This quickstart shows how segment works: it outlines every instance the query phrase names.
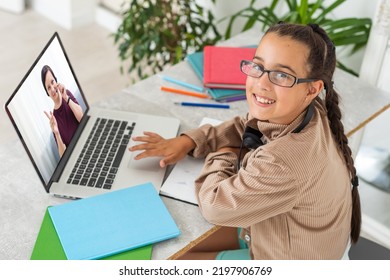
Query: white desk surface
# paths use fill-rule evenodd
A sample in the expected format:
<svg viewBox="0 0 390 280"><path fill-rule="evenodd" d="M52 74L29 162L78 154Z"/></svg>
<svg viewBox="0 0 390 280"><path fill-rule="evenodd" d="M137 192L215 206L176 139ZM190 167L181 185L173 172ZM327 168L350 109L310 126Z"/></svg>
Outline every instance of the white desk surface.
<svg viewBox="0 0 390 280"><path fill-rule="evenodd" d="M47 206L65 203L65 199L53 197L46 193L15 133L15 140L6 145L0 145L0 259L29 259ZM244 115L247 111L246 101L241 101L230 103L232 109L194 108L176 106L172 102L181 101L200 101L196 98L168 93L160 91L160 85L170 85L161 79L157 74L132 86L104 101L94 105L101 107L166 116L172 116L181 119L180 132L197 127L203 117L225 120L237 115ZM335 76L335 85L338 89L342 98L341 105L344 115L343 119L347 135L350 136L376 116L385 110L390 106L390 94L370 86L356 78L338 69ZM167 259L206 233L216 228L204 220L199 211L198 207L168 198L162 197L182 233L179 237L154 245L153 254L153 259ZM162 73L189 83L202 85L187 62L184 61L166 70ZM261 35L252 30L237 36L223 44L237 46L242 45L257 44Z"/></svg>

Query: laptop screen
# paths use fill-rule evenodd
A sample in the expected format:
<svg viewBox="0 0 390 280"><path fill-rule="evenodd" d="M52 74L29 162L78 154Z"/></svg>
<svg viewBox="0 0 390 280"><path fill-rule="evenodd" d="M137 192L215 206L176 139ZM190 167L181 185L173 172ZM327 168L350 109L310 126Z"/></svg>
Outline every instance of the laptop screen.
<svg viewBox="0 0 390 280"><path fill-rule="evenodd" d="M31 160L47 190L59 163L71 152L66 148L76 142L75 135L80 123L88 110L88 105L82 92L57 33L55 33L50 40L7 102L5 108Z"/></svg>

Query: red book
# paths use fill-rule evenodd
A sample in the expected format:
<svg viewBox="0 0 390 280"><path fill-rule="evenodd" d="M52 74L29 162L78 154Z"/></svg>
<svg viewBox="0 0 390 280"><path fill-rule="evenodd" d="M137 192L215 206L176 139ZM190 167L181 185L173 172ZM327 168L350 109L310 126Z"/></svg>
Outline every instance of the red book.
<svg viewBox="0 0 390 280"><path fill-rule="evenodd" d="M255 54L256 49L247 47L233 47L211 46L206 46L204 49L204 75L203 82L205 87L214 88L241 89L245 89L246 75L240 71L240 64L241 60L252 60Z"/></svg>

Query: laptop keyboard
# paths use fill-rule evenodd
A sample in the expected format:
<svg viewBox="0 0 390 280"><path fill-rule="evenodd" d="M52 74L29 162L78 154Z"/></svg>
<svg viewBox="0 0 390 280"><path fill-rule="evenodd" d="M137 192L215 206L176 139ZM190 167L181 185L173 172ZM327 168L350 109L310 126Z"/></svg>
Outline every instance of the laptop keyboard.
<svg viewBox="0 0 390 280"><path fill-rule="evenodd" d="M122 158L126 149L132 133L135 126L134 122L130 124L126 121L122 121L102 118L98 118L95 123L93 128L83 148L71 173L66 183L77 185L100 188L109 189L111 188L115 178Z"/></svg>

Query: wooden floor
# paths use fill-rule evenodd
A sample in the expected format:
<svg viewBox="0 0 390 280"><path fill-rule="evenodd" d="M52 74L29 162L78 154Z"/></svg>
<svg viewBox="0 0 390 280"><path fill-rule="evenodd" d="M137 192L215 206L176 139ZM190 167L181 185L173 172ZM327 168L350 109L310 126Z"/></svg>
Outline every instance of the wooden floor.
<svg viewBox="0 0 390 280"><path fill-rule="evenodd" d="M0 10L0 102L2 106L15 89L51 36L55 31L59 33L82 89L90 105L113 93L120 91L130 83L130 79L120 74L120 61L117 55L116 47L109 31L97 24L92 24L70 30L64 29L43 16L33 11L29 10L20 15L10 13ZM0 114L0 144L17 139L16 135L3 109Z"/></svg>

